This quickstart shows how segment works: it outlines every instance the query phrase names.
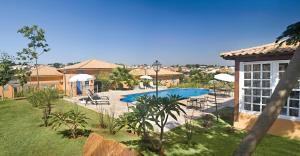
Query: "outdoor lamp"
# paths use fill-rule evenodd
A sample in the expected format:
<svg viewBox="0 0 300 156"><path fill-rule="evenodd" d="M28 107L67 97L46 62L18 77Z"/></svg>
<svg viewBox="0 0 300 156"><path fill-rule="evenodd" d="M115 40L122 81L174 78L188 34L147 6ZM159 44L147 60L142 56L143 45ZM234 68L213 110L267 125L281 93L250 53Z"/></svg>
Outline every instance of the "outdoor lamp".
<svg viewBox="0 0 300 156"><path fill-rule="evenodd" d="M161 64L157 59L152 65L152 66L155 71L155 72L159 72L160 69L162 65Z"/></svg>
<svg viewBox="0 0 300 156"><path fill-rule="evenodd" d="M162 65L161 64L157 59L152 65L153 68L156 73L156 97L158 97L158 73Z"/></svg>

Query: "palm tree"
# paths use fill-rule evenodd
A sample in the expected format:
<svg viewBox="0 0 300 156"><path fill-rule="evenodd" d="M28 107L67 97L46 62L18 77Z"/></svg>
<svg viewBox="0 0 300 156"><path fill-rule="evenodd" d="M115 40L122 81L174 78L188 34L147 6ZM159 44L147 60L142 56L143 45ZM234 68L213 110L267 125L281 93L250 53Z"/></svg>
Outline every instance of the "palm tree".
<svg viewBox="0 0 300 156"><path fill-rule="evenodd" d="M113 70L110 76L111 83L116 91L117 88L123 88L123 83L124 83L130 87L132 87L134 83L134 79L132 75L129 72L129 70L123 67L124 68L118 67L117 68Z"/></svg>
<svg viewBox="0 0 300 156"><path fill-rule="evenodd" d="M258 118L256 122L245 138L243 139L238 148L233 155L240 156L247 156L252 154L257 146L275 121L279 117L280 112L283 107L293 88L294 88L300 77L300 48L299 44L300 40L300 22L298 22L288 26L286 30L277 38L276 42L280 42L279 46L285 43L285 44L290 45L294 45L298 46L294 53L294 54L288 66L286 71L276 87L271 97L270 103L266 107Z"/></svg>

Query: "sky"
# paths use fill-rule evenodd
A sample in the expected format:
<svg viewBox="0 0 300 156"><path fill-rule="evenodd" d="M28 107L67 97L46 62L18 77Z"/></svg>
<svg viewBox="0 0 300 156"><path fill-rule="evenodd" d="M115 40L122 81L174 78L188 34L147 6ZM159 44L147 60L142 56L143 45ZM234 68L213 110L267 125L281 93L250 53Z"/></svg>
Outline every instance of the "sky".
<svg viewBox="0 0 300 156"><path fill-rule="evenodd" d="M221 52L256 46L272 42L284 31L287 26L300 20L300 0L294 0L201 0L106 0L35 0L18 1L12 0L0 0L0 51L14 55L27 45L28 41L16 32L23 26L36 24L46 31L46 38L51 50L40 56L39 63L48 63L59 62L63 63L74 62L90 59L98 59L116 63L122 63L130 65L137 64L150 64L157 59L163 64L167 65L176 64L204 64L231 65L233 61L226 61L218 56Z"/></svg>

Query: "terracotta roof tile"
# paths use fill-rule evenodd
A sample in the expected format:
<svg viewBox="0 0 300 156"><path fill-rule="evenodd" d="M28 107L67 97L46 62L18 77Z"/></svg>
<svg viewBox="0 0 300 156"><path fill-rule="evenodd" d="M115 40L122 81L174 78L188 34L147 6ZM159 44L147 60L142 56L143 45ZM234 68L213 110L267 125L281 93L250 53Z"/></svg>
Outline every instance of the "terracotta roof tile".
<svg viewBox="0 0 300 156"><path fill-rule="evenodd" d="M83 61L79 63L73 65L67 66L66 65L65 69L112 69L120 66L112 63L111 63L99 60L92 59L94 60L89 60Z"/></svg>
<svg viewBox="0 0 300 156"><path fill-rule="evenodd" d="M62 76L63 74L59 72L56 68L44 65L40 65L39 67L38 65L38 70L39 76ZM31 76L37 76L37 72L36 68L32 68L31 71Z"/></svg>
<svg viewBox="0 0 300 156"><path fill-rule="evenodd" d="M271 44L267 44L250 48L243 49L232 51L221 53L220 56L225 59L234 59L240 57L254 56L265 55L272 55L289 54L293 54L295 50L297 47L297 45L290 45L282 44L280 47L278 43L269 43Z"/></svg>

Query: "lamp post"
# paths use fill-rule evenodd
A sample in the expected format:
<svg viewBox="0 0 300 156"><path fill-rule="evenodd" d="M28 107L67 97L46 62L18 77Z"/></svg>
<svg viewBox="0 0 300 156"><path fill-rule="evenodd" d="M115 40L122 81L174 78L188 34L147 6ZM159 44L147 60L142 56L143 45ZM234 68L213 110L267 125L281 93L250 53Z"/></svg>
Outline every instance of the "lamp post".
<svg viewBox="0 0 300 156"><path fill-rule="evenodd" d="M158 73L161 67L161 64L157 59L152 65L153 68L156 73L156 96L158 99Z"/></svg>

